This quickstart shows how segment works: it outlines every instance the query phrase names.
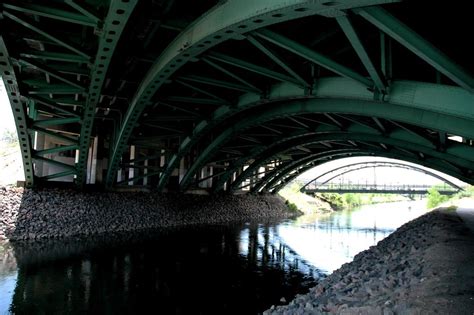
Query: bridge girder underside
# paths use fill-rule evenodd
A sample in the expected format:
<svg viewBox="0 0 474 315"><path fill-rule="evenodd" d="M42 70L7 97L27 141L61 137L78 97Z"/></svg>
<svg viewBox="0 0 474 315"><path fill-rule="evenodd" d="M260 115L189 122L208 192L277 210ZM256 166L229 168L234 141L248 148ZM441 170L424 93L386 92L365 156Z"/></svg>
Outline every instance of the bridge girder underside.
<svg viewBox="0 0 474 315"><path fill-rule="evenodd" d="M89 183L99 183L109 188L130 184L145 185L161 191L168 189L184 191L199 187L215 192L240 190L247 187L251 192L276 191L303 171L331 160L352 156L383 156L420 164L456 177L468 183L474 183L474 83L471 47L464 47L460 29L472 29L471 19L460 10L433 3L427 12L426 5L417 1L364 0L352 1L255 0L235 1L109 1L89 0L79 4L72 0L62 2L12 1L3 3L0 24L0 70L11 102L23 154L26 184L32 186L58 180L71 180L80 188ZM450 23L439 24L440 17L454 19ZM50 165L54 172L45 172L44 164Z"/></svg>

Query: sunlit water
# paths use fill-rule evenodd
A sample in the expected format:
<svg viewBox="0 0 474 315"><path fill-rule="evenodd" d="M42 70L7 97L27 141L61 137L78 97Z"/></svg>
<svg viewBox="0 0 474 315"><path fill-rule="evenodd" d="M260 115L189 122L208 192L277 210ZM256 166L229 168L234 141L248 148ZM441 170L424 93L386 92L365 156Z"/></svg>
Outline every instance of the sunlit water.
<svg viewBox="0 0 474 315"><path fill-rule="evenodd" d="M118 235L86 239L0 246L0 313L32 314L99 313L115 314L124 313L200 314L218 313L223 314L253 314L261 312L274 304L281 304L280 298L291 299L296 293L304 293L320 279L345 263L351 261L355 254L375 244L404 223L424 213L424 202L418 201L365 206L354 210L346 210L328 215L309 215L280 223L253 223L192 227L135 235Z"/></svg>

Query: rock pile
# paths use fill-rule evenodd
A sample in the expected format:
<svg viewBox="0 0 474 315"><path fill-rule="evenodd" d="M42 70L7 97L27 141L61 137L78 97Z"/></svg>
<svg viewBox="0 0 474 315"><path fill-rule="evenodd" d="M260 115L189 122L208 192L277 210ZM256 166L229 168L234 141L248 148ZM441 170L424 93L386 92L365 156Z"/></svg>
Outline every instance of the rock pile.
<svg viewBox="0 0 474 315"><path fill-rule="evenodd" d="M281 197L271 195L261 196L242 195L238 196L211 196L140 193L83 193L70 190L47 189L41 190L25 190L18 188L0 187L0 239L21 240L31 239L54 238L79 235L90 235L110 232L133 231L151 228L195 224L203 224L271 218L285 218L296 216L288 208Z"/></svg>
<svg viewBox="0 0 474 315"><path fill-rule="evenodd" d="M474 270L472 263L474 256L473 236L456 213L434 211L404 225L395 232L371 248L356 255L353 262L345 264L304 295L298 295L288 305L273 307L263 314L417 314L472 314L474 309Z"/></svg>

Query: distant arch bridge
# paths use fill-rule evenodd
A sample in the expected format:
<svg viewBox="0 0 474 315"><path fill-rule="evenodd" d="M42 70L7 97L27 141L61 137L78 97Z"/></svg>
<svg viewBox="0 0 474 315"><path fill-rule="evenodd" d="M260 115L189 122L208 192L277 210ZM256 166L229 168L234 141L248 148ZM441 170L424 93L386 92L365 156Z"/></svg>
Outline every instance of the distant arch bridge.
<svg viewBox="0 0 474 315"><path fill-rule="evenodd" d="M187 191L203 189L211 193L224 191L275 192L307 169L326 162L350 156L378 156L398 159L429 167L474 184L474 70L472 46L466 45L465 31L474 29L468 4L447 5L443 2L379 0L209 0L199 1L177 0L64 0L60 1L6 0L0 3L0 71L14 116L22 155L26 186L58 185L67 183L81 189L93 184L113 189L125 186L139 186L158 191Z"/></svg>
<svg viewBox="0 0 474 315"><path fill-rule="evenodd" d="M338 183L332 182L337 178L353 172L370 168L393 168L410 170L428 175L443 182L443 186L438 187L438 191L442 194L449 195L456 193L464 189L462 187L454 183L445 177L427 169L404 163L381 161L366 161L347 164L324 172L308 182L300 189L301 192L310 194L326 192L345 193L384 193L407 194L426 194L432 185L421 185L407 183L403 184L398 183L391 183L387 184L387 179L384 179L384 183L344 183L340 182Z"/></svg>

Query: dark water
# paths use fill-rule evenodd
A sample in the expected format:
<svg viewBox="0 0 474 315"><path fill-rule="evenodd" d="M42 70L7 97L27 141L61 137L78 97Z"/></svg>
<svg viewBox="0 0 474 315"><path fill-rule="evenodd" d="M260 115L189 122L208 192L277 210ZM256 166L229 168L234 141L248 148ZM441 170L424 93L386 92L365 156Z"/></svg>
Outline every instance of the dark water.
<svg viewBox="0 0 474 315"><path fill-rule="evenodd" d="M296 220L277 223L251 223L214 226L190 227L136 235L114 235L106 237L26 244L0 245L0 313L33 314L105 313L110 314L135 313L179 314L256 314L268 308L273 304L279 304L282 297L288 300L298 293L304 293L320 279L343 263L351 260L356 253L373 245L403 223L423 213L423 206L419 203L398 203L386 205L371 206L351 211L345 211L329 215L305 216Z"/></svg>

